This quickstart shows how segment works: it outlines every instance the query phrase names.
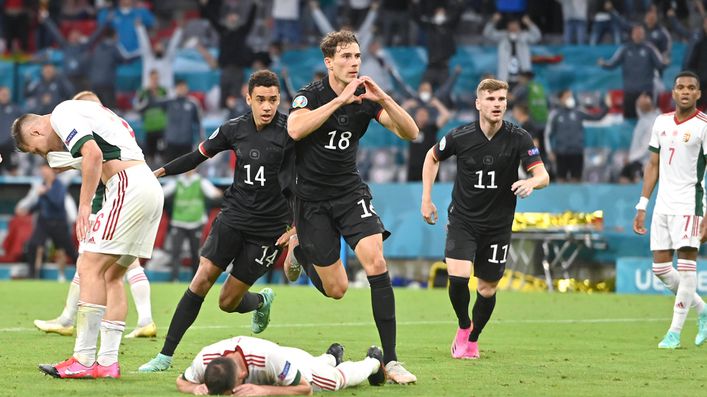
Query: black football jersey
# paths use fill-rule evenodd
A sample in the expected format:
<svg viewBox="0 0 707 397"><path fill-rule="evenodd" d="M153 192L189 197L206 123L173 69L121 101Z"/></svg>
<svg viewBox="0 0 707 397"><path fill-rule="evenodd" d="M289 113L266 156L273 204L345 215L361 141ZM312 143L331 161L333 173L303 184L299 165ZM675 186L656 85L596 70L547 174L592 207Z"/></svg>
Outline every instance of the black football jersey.
<svg viewBox="0 0 707 397"><path fill-rule="evenodd" d="M223 150L233 150L236 155L236 167L233 184L225 191L222 212L222 220L230 226L248 233L270 237L276 234L284 232L293 219L285 194L293 174L294 157L294 145L287 132L287 116L277 112L271 123L261 130L257 132L252 112L248 112L244 115L228 121L222 125L206 140L199 145L200 152L207 157L212 157Z"/></svg>
<svg viewBox="0 0 707 397"><path fill-rule="evenodd" d="M434 146L434 154L437 160L442 161L455 154L457 159L457 175L453 186L452 199L449 209L449 217L457 219L481 231L507 228L512 225L516 204L516 197L511 188L512 184L518 180L518 168L521 163L527 172L542 163L538 150L535 146L529 133L523 129L505 120L500 130L489 140L482 131L477 121L452 130Z"/></svg>
<svg viewBox="0 0 707 397"><path fill-rule="evenodd" d="M364 184L358 172L356 163L359 141L366 131L372 118L377 120L382 108L380 104L365 99L361 104L355 103L345 105L336 110L320 127L302 140L295 142L296 159L294 192L300 198L310 201L328 200L345 195L359 188ZM290 112L291 113L303 108L314 110L336 98L337 94L332 89L327 78L313 82L300 90L294 98Z"/></svg>

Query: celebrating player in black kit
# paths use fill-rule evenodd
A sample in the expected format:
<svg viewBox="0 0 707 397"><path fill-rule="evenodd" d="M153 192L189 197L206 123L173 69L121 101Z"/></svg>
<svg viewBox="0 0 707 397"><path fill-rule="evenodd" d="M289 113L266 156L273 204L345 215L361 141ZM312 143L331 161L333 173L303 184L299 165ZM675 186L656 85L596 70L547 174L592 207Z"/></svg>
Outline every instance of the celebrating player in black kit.
<svg viewBox="0 0 707 397"><path fill-rule="evenodd" d="M215 220L202 249L198 270L175 310L162 351L153 359L139 368L140 372L155 372L169 369L176 348L186 331L196 318L205 296L223 271L233 261L231 273L222 287L218 305L223 311L245 313L254 311L252 329L255 334L261 332L268 326L270 307L275 294L268 287L257 294L248 292L251 285L270 268L293 232L288 232L287 228L291 223L291 212L283 192L289 184L292 171L294 148L286 130L287 116L276 111L280 101L280 89L277 75L267 70L256 72L250 77L247 100L251 111L222 125L193 152L182 156L154 172L158 176L181 174L192 169L207 159L225 150L233 150L237 156L237 166L233 183L225 193L223 208Z"/></svg>
<svg viewBox="0 0 707 397"><path fill-rule="evenodd" d="M299 263L303 265L315 286L326 296L339 300L345 294L348 284L347 274L340 259L340 235L355 252L368 276L370 284L373 313L384 352L384 360L389 379L397 383L413 383L417 379L396 360L396 327L394 294L383 254L382 242L388 233L374 210L370 191L358 174L356 163L358 143L368 127L370 120L374 119L403 139L413 140L419 132L412 118L368 76L358 77L361 55L358 42L354 34L348 31L331 32L323 38L321 45L328 76L301 89L293 100L288 121L288 132L295 141L296 163L295 203L294 208L299 246L295 252Z"/></svg>
<svg viewBox="0 0 707 397"><path fill-rule="evenodd" d="M477 87L476 107L479 112L479 120L452 130L428 151L423 167L422 215L427 223L434 224L437 220L437 210L431 199L432 186L439 169L439 163L453 155L457 156L457 174L448 211L448 224L445 254L449 277L449 297L458 319L459 328L451 347L451 357L459 359L479 359L478 337L493 312L497 285L504 273L510 241L517 197L526 198L536 189L544 188L549 182L549 176L529 133L521 128L503 120L507 105L508 83L486 78ZM472 265L478 282L477 295L470 320L468 312L470 295L468 287ZM519 163L528 172L532 174L531 178L518 180Z"/></svg>

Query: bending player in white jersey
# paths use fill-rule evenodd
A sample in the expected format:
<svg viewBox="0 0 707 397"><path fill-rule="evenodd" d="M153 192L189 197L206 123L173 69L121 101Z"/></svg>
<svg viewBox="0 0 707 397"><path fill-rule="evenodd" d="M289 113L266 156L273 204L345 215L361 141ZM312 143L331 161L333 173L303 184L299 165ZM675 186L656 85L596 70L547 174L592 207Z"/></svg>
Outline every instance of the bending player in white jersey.
<svg viewBox="0 0 707 397"><path fill-rule="evenodd" d="M124 338L147 337L155 337L157 331L156 326L152 318L150 284L137 258L128 266L125 278L128 280L138 316L137 327ZM76 272L70 285L66 300L65 306L60 316L51 320L34 320L34 324L38 329L48 333L56 333L60 335L69 336L73 335L80 290L79 283L80 278L78 272ZM82 158L73 158L69 152L51 152L46 156L51 168L58 169L76 168L80 170ZM95 215L102 207L104 195L104 187L100 184L92 203L91 224L95 219ZM73 96L73 100L86 100L101 103L96 94L90 91L83 91Z"/></svg>
<svg viewBox="0 0 707 397"><path fill-rule="evenodd" d="M163 205L163 194L160 184L144 161L144 157L134 138L134 134L128 123L100 104L91 101L71 100L60 103L49 115L24 114L12 124L12 133L19 150L47 157L47 153L67 150L75 157L81 156L82 181L76 227L81 253L77 265L80 278L80 297L77 313L77 337L72 357L56 365L39 365L40 371L58 378L78 378L119 377L118 352L125 325L127 306L122 281L126 268L136 258L147 258L151 256ZM90 224L91 202L100 181L106 185L106 199L94 222ZM101 335L101 348L96 359L97 342L99 331Z"/></svg>
<svg viewBox="0 0 707 397"><path fill-rule="evenodd" d="M698 314L698 332L694 343L700 347L707 339L707 313L704 302L696 292L696 262L699 246L707 239L707 230L704 215L705 200L703 179L707 162L707 115L696 109L696 102L701 96L698 76L691 72L683 71L675 78L672 94L677 111L658 116L654 124L649 145L651 156L645 169L642 195L637 205L633 228L637 234L646 234L644 226L647 204L657 182L659 182L656 202L651 223L650 244L653 255L653 272L676 296L670 329L657 347L671 349L680 348L680 336L689 308L693 306ZM672 264L675 250L677 250L677 271Z"/></svg>
<svg viewBox="0 0 707 397"><path fill-rule="evenodd" d="M207 346L202 349L182 375L176 381L178 391L199 395L214 395L231 394L239 396L263 395L306 395L320 391L334 391L358 385L368 378L370 385L378 386L385 384L385 368L383 364L383 352L375 346L368 349L367 357L360 361L343 361L344 347L336 343L331 345L325 354L315 357L303 350L296 348L281 346L266 340L245 336L236 336Z"/></svg>

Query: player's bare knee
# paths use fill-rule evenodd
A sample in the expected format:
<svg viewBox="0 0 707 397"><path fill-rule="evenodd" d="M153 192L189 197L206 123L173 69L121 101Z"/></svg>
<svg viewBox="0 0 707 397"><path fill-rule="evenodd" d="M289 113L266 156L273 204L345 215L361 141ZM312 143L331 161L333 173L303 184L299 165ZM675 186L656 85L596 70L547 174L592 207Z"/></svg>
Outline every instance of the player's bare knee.
<svg viewBox="0 0 707 397"><path fill-rule="evenodd" d="M378 275L387 272L387 264L385 258L381 255L375 257L367 263L364 267L367 275Z"/></svg>
<svg viewBox="0 0 707 397"><path fill-rule="evenodd" d="M482 296L486 298L489 298L496 294L498 282L492 283L484 283L480 282L477 288L478 293Z"/></svg>
<svg viewBox="0 0 707 397"><path fill-rule="evenodd" d="M348 282L344 283L338 283L334 285L324 287L328 297L337 300L342 299L346 293L348 288Z"/></svg>

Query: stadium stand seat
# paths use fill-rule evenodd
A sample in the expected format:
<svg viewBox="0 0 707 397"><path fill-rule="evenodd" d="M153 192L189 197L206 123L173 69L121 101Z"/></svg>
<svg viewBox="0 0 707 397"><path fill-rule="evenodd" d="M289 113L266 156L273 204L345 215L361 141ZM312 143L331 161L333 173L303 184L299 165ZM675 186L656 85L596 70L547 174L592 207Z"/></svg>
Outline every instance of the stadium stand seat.
<svg viewBox="0 0 707 397"><path fill-rule="evenodd" d="M122 111L127 111L133 109L133 103L132 103L135 92L131 91L129 92L118 92L116 95L116 101L118 109Z"/></svg>
<svg viewBox="0 0 707 397"><path fill-rule="evenodd" d="M14 216L9 223L7 236L3 243L4 255L0 257L0 262L4 263L19 262L23 261L24 249L25 244L29 239L33 230L33 217L30 215L25 215L23 216Z"/></svg>
<svg viewBox="0 0 707 397"><path fill-rule="evenodd" d="M673 111L675 108L672 97L672 91L666 91L659 94L657 103L659 108L660 108L661 112L665 113Z"/></svg>
<svg viewBox="0 0 707 397"><path fill-rule="evenodd" d="M64 37L68 37L68 33L72 30L76 30L80 31L83 36L89 36L96 30L97 26L97 22L94 20L67 20L61 22L60 26L60 30Z"/></svg>
<svg viewBox="0 0 707 397"><path fill-rule="evenodd" d="M611 103L610 110L608 110L612 113L623 113L623 106L624 94L623 90L617 89L609 90L609 94Z"/></svg>

